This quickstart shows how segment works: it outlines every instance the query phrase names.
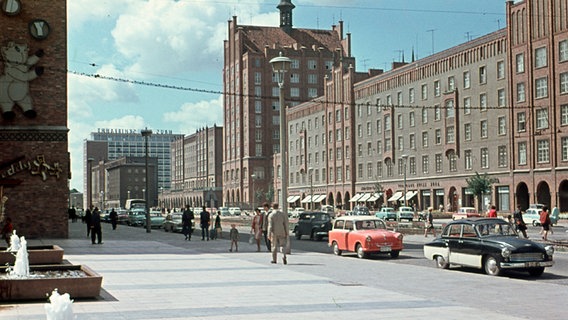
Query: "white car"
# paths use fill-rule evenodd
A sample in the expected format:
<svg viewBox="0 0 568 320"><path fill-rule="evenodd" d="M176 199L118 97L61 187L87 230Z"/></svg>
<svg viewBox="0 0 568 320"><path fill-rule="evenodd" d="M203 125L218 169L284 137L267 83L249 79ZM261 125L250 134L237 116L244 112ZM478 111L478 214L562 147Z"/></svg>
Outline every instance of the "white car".
<svg viewBox="0 0 568 320"><path fill-rule="evenodd" d="M228 212L229 210L230 215L235 216L240 216L241 214L241 209L238 207L229 207Z"/></svg>

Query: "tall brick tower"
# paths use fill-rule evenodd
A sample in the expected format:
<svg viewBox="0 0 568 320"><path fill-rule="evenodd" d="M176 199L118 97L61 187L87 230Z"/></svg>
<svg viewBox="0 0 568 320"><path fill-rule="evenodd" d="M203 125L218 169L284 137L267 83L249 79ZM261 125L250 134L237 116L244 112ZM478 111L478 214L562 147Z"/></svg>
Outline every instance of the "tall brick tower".
<svg viewBox="0 0 568 320"><path fill-rule="evenodd" d="M12 220L18 235L30 238L44 237L63 238L68 237L68 181L70 177L70 158L68 150L67 105L67 76L66 71L67 61L66 0L39 1L3 0L0 4L0 114L0 190L3 201L2 219L9 216Z"/></svg>

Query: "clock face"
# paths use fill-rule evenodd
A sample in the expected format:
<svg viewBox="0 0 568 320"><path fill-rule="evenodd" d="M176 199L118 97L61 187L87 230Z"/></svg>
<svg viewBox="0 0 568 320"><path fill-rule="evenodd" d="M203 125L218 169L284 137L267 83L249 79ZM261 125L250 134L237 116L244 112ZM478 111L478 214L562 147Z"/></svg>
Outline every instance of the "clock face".
<svg viewBox="0 0 568 320"><path fill-rule="evenodd" d="M48 23L44 20L40 19L36 19L29 22L29 31L32 36L36 39L40 40L44 39L48 36L50 31L50 27Z"/></svg>
<svg viewBox="0 0 568 320"><path fill-rule="evenodd" d="M22 7L21 2L20 0L1 0L1 6L2 12L3 12L7 15L12 16L16 15L20 12Z"/></svg>

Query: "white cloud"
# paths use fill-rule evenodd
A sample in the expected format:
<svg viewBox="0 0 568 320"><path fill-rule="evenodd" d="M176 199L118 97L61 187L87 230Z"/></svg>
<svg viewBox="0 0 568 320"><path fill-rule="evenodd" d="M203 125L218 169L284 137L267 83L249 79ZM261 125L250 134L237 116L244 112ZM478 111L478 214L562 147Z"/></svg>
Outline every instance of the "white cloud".
<svg viewBox="0 0 568 320"><path fill-rule="evenodd" d="M222 126L223 124L223 112L222 108L223 97L219 96L217 99L208 101L201 101L194 103L188 103L184 104L176 111L164 113L163 118L164 122L173 124L171 127L177 127L179 133L187 134L191 134L195 133L196 129L206 127L212 127L213 125Z"/></svg>

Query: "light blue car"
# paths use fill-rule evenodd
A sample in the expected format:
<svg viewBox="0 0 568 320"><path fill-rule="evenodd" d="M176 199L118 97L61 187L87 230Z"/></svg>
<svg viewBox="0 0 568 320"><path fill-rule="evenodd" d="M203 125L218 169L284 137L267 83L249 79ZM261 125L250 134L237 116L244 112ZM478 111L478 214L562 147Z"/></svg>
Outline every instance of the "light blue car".
<svg viewBox="0 0 568 320"><path fill-rule="evenodd" d="M397 217L396 213L394 209L395 208L387 207L382 207L380 211L376 211L375 214L376 217L381 219L386 220L384 221L391 220L396 221Z"/></svg>
<svg viewBox="0 0 568 320"><path fill-rule="evenodd" d="M526 224L531 224L534 226L539 226L540 224L540 214L542 210L543 209L539 208L534 207L536 208L531 208L527 209L525 213L523 215L523 219ZM559 217L559 212L558 208L553 208L550 214L551 225L552 224L553 225L557 224Z"/></svg>

